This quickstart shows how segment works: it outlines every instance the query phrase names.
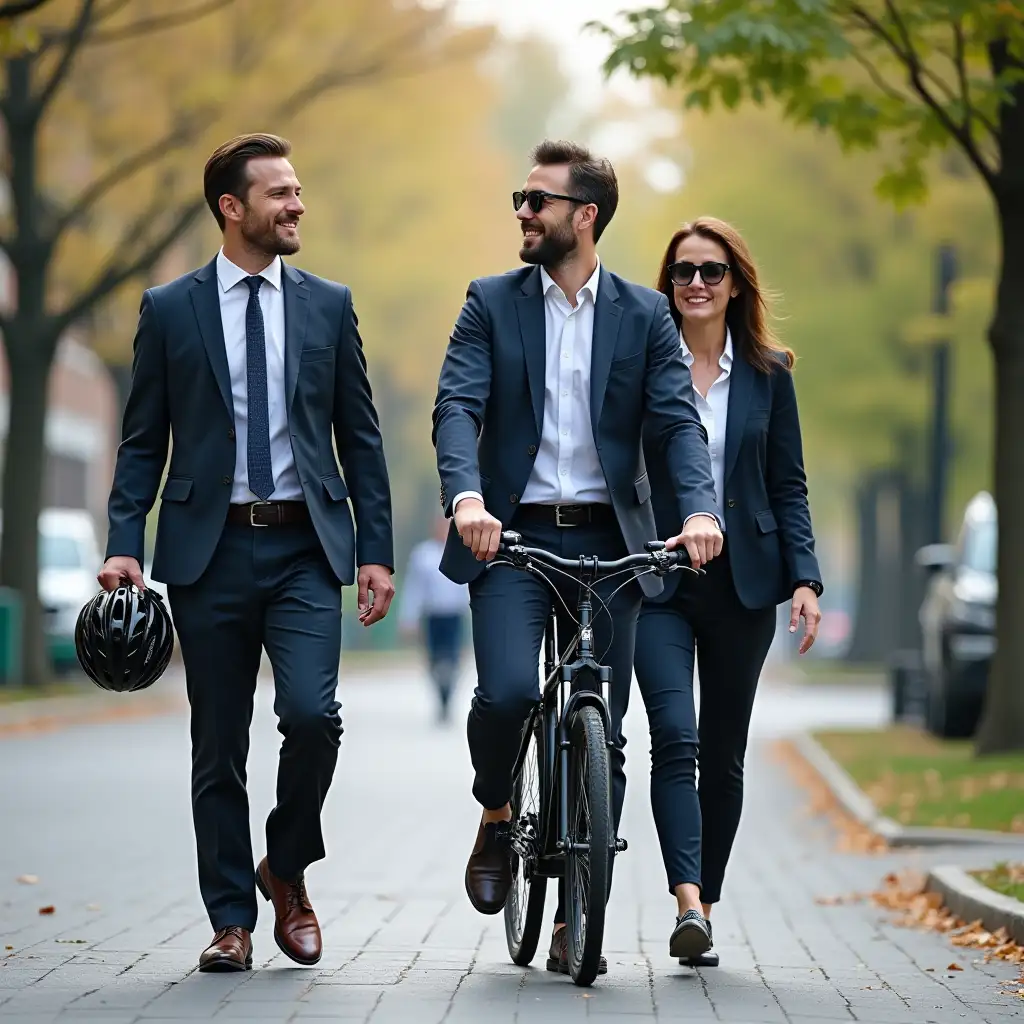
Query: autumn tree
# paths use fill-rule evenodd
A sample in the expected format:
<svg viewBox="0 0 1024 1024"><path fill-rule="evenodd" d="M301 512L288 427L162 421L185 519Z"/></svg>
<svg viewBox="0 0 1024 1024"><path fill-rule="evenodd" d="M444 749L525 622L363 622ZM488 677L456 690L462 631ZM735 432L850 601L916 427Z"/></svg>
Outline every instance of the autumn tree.
<svg viewBox="0 0 1024 1024"><path fill-rule="evenodd" d="M623 67L682 89L691 108L777 102L788 120L833 131L846 150L882 148L893 155L877 186L880 194L901 204L925 196L927 159L934 151L957 146L987 189L994 203L1002 250L995 306L988 334L995 365L995 494L1000 514L998 643L977 747L984 752L1024 748L1024 542L1024 292L1024 7L1013 0L728 0L666 0L660 5L628 14L624 31L605 29L615 38L608 69ZM975 226L964 222L959 229L968 234Z"/></svg>
<svg viewBox="0 0 1024 1024"><path fill-rule="evenodd" d="M31 49L2 58L7 77L0 98L10 210L0 224L0 245L13 273L16 296L11 308L0 312L0 328L10 376L10 411L3 472L3 532L0 544L0 584L20 590L24 604L24 681L35 684L47 676L37 589L39 516L45 455L44 434L47 382L58 342L70 329L84 324L131 281L150 278L160 263L187 242L205 206L201 193L201 158L226 136L245 130L286 130L295 118L322 97L343 90L371 90L375 85L459 57L461 40L453 37L447 7L426 9L392 0L353 0L343 5L316 0L295 11L268 0L194 0L172 7L153 0L52 0L32 22L39 39Z"/></svg>

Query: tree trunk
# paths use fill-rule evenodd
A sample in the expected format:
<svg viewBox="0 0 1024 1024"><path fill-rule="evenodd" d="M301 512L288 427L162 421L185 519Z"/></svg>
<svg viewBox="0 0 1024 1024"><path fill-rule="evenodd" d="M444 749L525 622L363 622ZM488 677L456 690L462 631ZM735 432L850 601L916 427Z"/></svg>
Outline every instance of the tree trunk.
<svg viewBox="0 0 1024 1024"><path fill-rule="evenodd" d="M38 520L41 506L45 459L45 422L51 347L39 339L35 345L13 344L5 338L9 371L9 418L3 470L3 527L0 542L0 583L20 591L23 609L22 654L22 677L25 685L38 685L47 681L50 674L50 664L45 648L42 613L38 596L39 551ZM18 333L16 318L10 329L12 336Z"/></svg>
<svg viewBox="0 0 1024 1024"><path fill-rule="evenodd" d="M898 475L888 468L873 472L863 479L857 489L858 535L860 567L853 635L845 660L856 663L881 663L896 649L899 592L900 494Z"/></svg>
<svg viewBox="0 0 1024 1024"><path fill-rule="evenodd" d="M998 561L997 648L990 672L984 710L976 741L978 753L984 754L1024 749L1024 184L1004 190L997 197L1003 252L1003 261L994 317L989 335L994 354L996 385L995 448L995 494L999 523Z"/></svg>

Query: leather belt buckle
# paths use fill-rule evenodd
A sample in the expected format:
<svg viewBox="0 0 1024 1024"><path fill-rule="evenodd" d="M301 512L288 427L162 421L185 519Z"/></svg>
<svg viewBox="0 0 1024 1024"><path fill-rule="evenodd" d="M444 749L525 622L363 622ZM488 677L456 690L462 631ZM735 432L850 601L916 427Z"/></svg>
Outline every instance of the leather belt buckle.
<svg viewBox="0 0 1024 1024"><path fill-rule="evenodd" d="M271 506L272 502L260 500L249 504L249 525L253 527L266 528L269 524L267 523L263 523L255 521L255 511L258 506Z"/></svg>
<svg viewBox="0 0 1024 1024"><path fill-rule="evenodd" d="M578 526L582 520L574 518L567 520L563 519L563 514L571 517L583 511L583 506L573 504L555 505L555 523L557 527L564 528L569 528Z"/></svg>

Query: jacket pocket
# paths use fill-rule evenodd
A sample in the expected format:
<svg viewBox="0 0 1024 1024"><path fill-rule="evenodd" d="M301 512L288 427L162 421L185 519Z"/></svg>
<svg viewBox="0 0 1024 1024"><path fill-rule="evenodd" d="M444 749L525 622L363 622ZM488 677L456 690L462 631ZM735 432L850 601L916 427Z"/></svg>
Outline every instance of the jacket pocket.
<svg viewBox="0 0 1024 1024"><path fill-rule="evenodd" d="M634 485L638 501L642 504L650 499L651 495L651 488L648 474L644 473L642 476L635 480Z"/></svg>
<svg viewBox="0 0 1024 1024"><path fill-rule="evenodd" d="M774 514L772 510L763 510L755 513L755 519L759 534L768 534L778 530L778 526Z"/></svg>
<svg viewBox="0 0 1024 1024"><path fill-rule="evenodd" d="M333 501L341 501L348 497L349 493L343 479L338 475L333 475L322 478L322 483L329 497Z"/></svg>
<svg viewBox="0 0 1024 1024"><path fill-rule="evenodd" d="M335 346L327 346L325 347L303 348L300 359L303 363L308 362L325 361L333 358L335 351Z"/></svg>
<svg viewBox="0 0 1024 1024"><path fill-rule="evenodd" d="M190 478L174 477L167 477L161 496L162 501L181 502L185 502L189 499L194 481Z"/></svg>
<svg viewBox="0 0 1024 1024"><path fill-rule="evenodd" d="M641 350L612 360L610 364L611 371L620 371L642 363L645 357L645 351Z"/></svg>

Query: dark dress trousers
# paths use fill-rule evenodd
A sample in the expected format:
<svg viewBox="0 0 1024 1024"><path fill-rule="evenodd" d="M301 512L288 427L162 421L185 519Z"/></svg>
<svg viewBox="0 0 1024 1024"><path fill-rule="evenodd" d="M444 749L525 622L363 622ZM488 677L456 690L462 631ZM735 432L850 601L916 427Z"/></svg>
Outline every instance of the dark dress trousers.
<svg viewBox="0 0 1024 1024"><path fill-rule="evenodd" d="M309 515L305 523L259 527L227 523L236 455L234 411L214 260L206 267L144 293L134 347L133 374L110 498L107 556L132 556L142 562L146 516L156 500L170 444L170 462L162 491L152 575L166 583L185 668L192 713L192 791L201 891L213 928L256 925L256 905L246 782L249 729L261 652L265 649L274 671L276 711L282 736L276 804L267 821L267 854L273 874L290 881L325 853L319 817L333 774L342 730L336 692L341 632L341 586L353 583L356 563L393 566L391 499L383 446L349 288L284 265L281 279L285 318L284 389L292 454Z"/></svg>
<svg viewBox="0 0 1024 1024"><path fill-rule="evenodd" d="M613 510L587 526L560 528L517 513L540 447L544 406L546 333L540 270L533 266L472 282L446 351L434 411L434 436L444 512L451 516L451 500L464 490L482 493L487 511L532 543L572 558L585 553L608 559L642 551L645 541L678 533L685 518L698 512L717 514L706 437L692 400L690 380L664 296L601 269L596 297L589 385L593 436ZM524 720L539 696L538 658L552 594L534 577L502 566L488 572L459 539L453 523L441 563L441 571L457 582L469 584L478 683L468 721L468 739L475 772L474 795L485 808L500 808L510 799L512 771ZM595 643L612 669L613 808L618 822L625 786L622 721L628 701L634 633L641 595L640 585L629 584L618 593L609 616L596 616ZM670 507L659 534L650 501L651 485L641 447L645 426L652 450L662 456ZM660 580L649 575L640 582L646 594L661 591ZM577 588L562 580L563 598L574 608Z"/></svg>
<svg viewBox="0 0 1024 1024"><path fill-rule="evenodd" d="M720 496L725 525L725 546L722 557L711 562L703 580L677 574L668 577L664 591L644 601L637 629L635 670L650 722L652 754L651 800L671 889L684 881L701 885L704 903L717 903L740 817L743 794L743 767L750 718L758 679L775 632L777 604L790 600L799 581L822 581L814 549L794 383L790 370L781 363L768 374L757 370L744 357L743 337L734 330L737 346L729 387L724 458L724 494ZM659 529L670 523L674 509L655 444L645 444ZM693 693L695 655L701 682L700 723L696 722ZM694 782L699 750L699 797Z"/></svg>

